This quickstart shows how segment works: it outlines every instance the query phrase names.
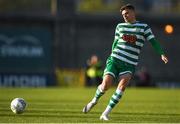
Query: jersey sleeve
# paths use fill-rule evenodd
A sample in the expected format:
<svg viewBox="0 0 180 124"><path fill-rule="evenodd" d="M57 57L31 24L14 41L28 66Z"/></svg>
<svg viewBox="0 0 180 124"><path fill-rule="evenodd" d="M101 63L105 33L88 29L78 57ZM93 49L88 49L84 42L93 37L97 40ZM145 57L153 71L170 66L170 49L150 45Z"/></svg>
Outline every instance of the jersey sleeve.
<svg viewBox="0 0 180 124"><path fill-rule="evenodd" d="M159 41L154 38L153 37L150 41L151 44L156 52L160 55L161 55L165 54L159 42Z"/></svg>
<svg viewBox="0 0 180 124"><path fill-rule="evenodd" d="M160 55L164 54L164 52L158 40L157 40L152 32L151 28L147 25L145 26L144 35L145 39L150 42L155 51Z"/></svg>
<svg viewBox="0 0 180 124"><path fill-rule="evenodd" d="M144 36L147 41L149 41L154 38L155 38L154 34L152 32L151 28L147 25L146 24L144 32Z"/></svg>

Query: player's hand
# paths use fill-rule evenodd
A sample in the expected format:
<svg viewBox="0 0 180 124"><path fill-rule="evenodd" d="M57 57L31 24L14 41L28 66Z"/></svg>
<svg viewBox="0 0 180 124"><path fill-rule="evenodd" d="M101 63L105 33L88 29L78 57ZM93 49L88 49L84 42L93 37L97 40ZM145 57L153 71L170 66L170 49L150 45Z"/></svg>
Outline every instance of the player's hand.
<svg viewBox="0 0 180 124"><path fill-rule="evenodd" d="M168 59L165 55L161 55L162 62L163 60L165 64L168 63Z"/></svg>

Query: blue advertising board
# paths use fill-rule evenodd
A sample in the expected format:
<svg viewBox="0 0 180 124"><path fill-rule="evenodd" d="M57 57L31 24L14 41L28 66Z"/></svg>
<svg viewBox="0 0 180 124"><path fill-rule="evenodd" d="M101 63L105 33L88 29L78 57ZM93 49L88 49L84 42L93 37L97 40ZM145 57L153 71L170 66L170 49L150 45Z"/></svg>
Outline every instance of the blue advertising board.
<svg viewBox="0 0 180 124"><path fill-rule="evenodd" d="M32 27L26 26L1 26L0 31L0 86L9 86L7 85L11 86L11 82L13 84L17 84L16 82L22 83L19 82L21 82L25 83L27 85L25 86L32 85L36 86L40 85L44 86L49 84L49 77L47 76L52 68L52 35L50 28L44 27L30 26ZM37 82L39 79L40 84L32 83L33 82ZM12 80L13 81L8 81L8 80ZM27 84L28 82L31 84Z"/></svg>
<svg viewBox="0 0 180 124"><path fill-rule="evenodd" d="M0 87L43 87L55 85L53 80L53 75L49 74L50 73L45 74L41 73L40 74L38 73L0 73Z"/></svg>

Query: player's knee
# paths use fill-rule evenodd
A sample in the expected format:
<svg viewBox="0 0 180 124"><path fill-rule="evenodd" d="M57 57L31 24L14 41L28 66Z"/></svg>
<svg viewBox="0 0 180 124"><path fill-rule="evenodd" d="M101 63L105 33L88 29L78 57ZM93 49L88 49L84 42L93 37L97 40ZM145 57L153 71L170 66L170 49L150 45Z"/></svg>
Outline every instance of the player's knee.
<svg viewBox="0 0 180 124"><path fill-rule="evenodd" d="M108 90L109 88L107 84L103 83L101 85L102 91L104 91L104 92Z"/></svg>
<svg viewBox="0 0 180 124"><path fill-rule="evenodd" d="M113 82L113 77L110 75L105 75L102 82L101 87L103 91L104 91L108 90Z"/></svg>
<svg viewBox="0 0 180 124"><path fill-rule="evenodd" d="M129 83L130 78L124 78L120 80L118 87L120 90L124 91Z"/></svg>
<svg viewBox="0 0 180 124"><path fill-rule="evenodd" d="M109 89L112 83L112 81L104 80L101 85L102 90L105 91Z"/></svg>

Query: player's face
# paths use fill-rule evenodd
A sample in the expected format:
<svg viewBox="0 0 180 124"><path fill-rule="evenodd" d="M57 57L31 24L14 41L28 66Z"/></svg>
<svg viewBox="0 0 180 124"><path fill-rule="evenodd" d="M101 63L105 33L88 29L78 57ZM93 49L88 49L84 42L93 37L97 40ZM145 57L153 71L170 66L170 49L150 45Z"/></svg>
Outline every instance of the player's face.
<svg viewBox="0 0 180 124"><path fill-rule="evenodd" d="M136 21L135 14L135 12L134 11L129 9L126 9L122 11L122 15L126 23L127 22L132 23Z"/></svg>

